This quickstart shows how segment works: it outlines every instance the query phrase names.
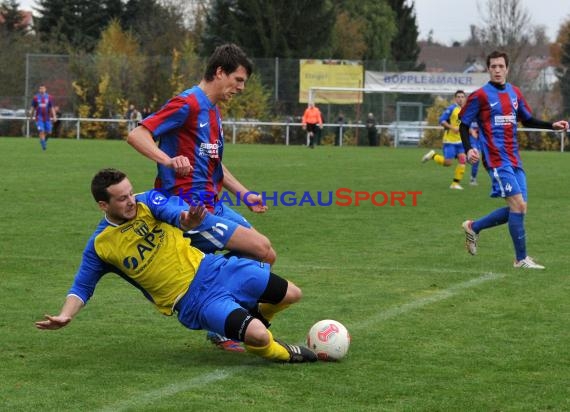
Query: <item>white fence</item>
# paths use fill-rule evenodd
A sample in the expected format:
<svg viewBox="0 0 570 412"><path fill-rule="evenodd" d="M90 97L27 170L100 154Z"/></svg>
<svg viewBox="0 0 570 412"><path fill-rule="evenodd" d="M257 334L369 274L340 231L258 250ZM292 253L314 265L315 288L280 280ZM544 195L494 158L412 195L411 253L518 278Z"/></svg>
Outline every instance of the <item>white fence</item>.
<svg viewBox="0 0 570 412"><path fill-rule="evenodd" d="M392 140L394 147L406 145L418 146L424 130L431 129L443 130L441 126L429 126L424 122L406 122L402 121L384 125L375 126L380 133L384 129ZM283 122L241 121L223 121L226 139L231 135L231 143L236 144L238 131L242 128L269 128L279 127L283 129L283 141L284 145L290 145L293 131L298 133L303 124L296 122ZM105 119L62 117L60 121L74 124L75 134L75 139L81 139L81 132L82 124L96 122L128 125L129 121L125 119ZM21 135L29 138L33 132L33 120L28 117L9 115L0 112L0 125L5 122L22 122ZM343 136L346 131L352 129L366 129L365 124L345 124L325 123L324 127L335 131L338 135L338 145L343 146ZM546 132L560 139L560 151L563 152L565 147L565 139L567 132L556 131L544 129L519 128L520 131L539 132Z"/></svg>

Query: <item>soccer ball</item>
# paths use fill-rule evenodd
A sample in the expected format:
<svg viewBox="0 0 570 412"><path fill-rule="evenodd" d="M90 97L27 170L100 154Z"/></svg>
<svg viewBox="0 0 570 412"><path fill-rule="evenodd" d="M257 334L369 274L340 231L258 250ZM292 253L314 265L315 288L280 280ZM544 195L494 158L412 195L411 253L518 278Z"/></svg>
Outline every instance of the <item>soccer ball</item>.
<svg viewBox="0 0 570 412"><path fill-rule="evenodd" d="M334 320L321 320L312 326L307 335L307 347L314 351L320 360L329 361L341 360L347 353L350 345L351 339L350 335L346 327L339 322Z"/></svg>

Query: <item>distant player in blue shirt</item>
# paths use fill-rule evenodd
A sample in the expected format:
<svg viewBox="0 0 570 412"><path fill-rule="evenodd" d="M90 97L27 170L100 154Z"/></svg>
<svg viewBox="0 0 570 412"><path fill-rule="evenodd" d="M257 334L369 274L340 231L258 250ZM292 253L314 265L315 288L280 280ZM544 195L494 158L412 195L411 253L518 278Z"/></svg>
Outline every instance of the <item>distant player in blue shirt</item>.
<svg viewBox="0 0 570 412"><path fill-rule="evenodd" d="M131 183L125 174L115 169L104 169L95 175L91 184L91 190L94 198L105 215L85 247L81 264L60 313L54 316L46 315L45 319L35 323L38 329L58 329L68 325L90 299L98 283L104 275L111 272L117 274L139 290L163 314L169 316L176 314L180 322L189 329L207 329L245 343L246 350L271 361L295 363L317 361L317 355L308 348L275 340L267 327L275 314L300 300L302 293L296 285L272 273L268 264L244 258L205 254L189 244L183 232L193 228L200 229L215 224L218 218L207 212L203 205L189 207L186 203L176 196L168 198L155 190L134 195Z"/></svg>
<svg viewBox="0 0 570 412"><path fill-rule="evenodd" d="M48 94L44 85L40 85L37 94L34 95L31 106L30 113L30 117L34 118L39 133L40 143L43 151L47 149L47 135L52 132L52 121L56 121L56 114L53 101L50 95Z"/></svg>
<svg viewBox="0 0 570 412"><path fill-rule="evenodd" d="M466 237L466 248L471 255L477 254L477 245L478 235L482 230L507 223L515 251L514 268L545 269L527 255L524 219L527 209L527 187L526 178L519 152L517 137L517 125L519 121L526 127L559 130L568 130L569 124L564 120L551 123L532 118L531 110L519 89L506 81L509 64L508 54L494 50L487 58L487 68L490 75L490 82L470 95L459 115L461 122L460 129L461 137L469 163L474 163L480 159L481 153L492 182L491 196L504 198L508 206L496 210L478 220L467 220L462 224ZM479 124L479 138L481 151L472 147L469 138L469 127L474 120Z"/></svg>

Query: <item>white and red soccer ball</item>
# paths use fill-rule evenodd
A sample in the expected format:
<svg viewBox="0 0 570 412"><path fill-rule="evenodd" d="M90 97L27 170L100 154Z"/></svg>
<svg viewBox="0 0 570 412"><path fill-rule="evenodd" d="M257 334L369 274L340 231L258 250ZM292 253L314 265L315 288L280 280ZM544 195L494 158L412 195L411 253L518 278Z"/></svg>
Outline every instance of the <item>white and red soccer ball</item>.
<svg viewBox="0 0 570 412"><path fill-rule="evenodd" d="M307 335L306 343L308 347L316 353L319 360L330 361L334 361L342 359L347 353L350 345L351 339L350 335L346 327L339 322L334 320L327 319L319 321L312 326Z"/></svg>

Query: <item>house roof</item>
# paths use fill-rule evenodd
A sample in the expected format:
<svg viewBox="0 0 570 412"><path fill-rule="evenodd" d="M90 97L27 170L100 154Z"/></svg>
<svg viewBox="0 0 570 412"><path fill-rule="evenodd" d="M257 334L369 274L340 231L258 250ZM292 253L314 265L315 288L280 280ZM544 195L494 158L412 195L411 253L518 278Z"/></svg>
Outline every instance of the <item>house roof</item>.
<svg viewBox="0 0 570 412"><path fill-rule="evenodd" d="M481 67L485 70L485 61L487 53L480 47L476 46L462 46L452 47L421 41L419 41L420 53L418 59L418 63L424 63L428 72L463 72L469 69L472 71L474 67ZM532 60L548 61L549 54L549 45L527 47L525 48L523 57L525 61Z"/></svg>
<svg viewBox="0 0 570 412"><path fill-rule="evenodd" d="M25 27L26 28L31 29L33 24L33 16L32 11L20 10L20 14L22 15L21 27ZM0 24L4 24L4 18L0 13Z"/></svg>

